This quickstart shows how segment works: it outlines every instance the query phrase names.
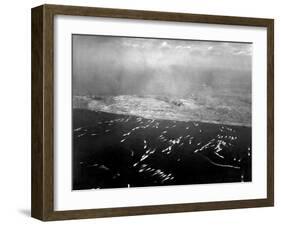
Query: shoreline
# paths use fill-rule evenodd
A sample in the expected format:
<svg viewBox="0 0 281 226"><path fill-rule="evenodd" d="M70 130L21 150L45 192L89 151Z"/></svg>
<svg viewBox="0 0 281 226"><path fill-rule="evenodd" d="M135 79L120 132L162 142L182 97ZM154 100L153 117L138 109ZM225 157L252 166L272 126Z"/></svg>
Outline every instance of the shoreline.
<svg viewBox="0 0 281 226"><path fill-rule="evenodd" d="M88 108L84 107L86 108L73 107L73 110L87 110L95 112L100 112L119 115L124 115L137 117L141 117L146 119L157 120L173 121L184 122L196 122L212 124L227 126L239 126L251 128L253 126L250 124L240 123L224 121L205 120L198 120L190 118L191 119L185 120L168 118L160 117L147 117L143 115L131 114L128 112L125 113L121 112L116 112L101 110L96 110Z"/></svg>

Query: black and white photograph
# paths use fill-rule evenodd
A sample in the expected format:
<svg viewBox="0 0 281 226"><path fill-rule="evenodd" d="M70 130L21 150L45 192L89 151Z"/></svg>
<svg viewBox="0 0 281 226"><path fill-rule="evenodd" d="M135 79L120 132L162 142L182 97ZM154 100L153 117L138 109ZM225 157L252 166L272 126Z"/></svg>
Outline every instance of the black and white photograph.
<svg viewBox="0 0 281 226"><path fill-rule="evenodd" d="M252 182L252 42L239 42L137 37L72 34L72 190L122 188L126 189L137 187L206 184L219 183L243 183Z"/></svg>

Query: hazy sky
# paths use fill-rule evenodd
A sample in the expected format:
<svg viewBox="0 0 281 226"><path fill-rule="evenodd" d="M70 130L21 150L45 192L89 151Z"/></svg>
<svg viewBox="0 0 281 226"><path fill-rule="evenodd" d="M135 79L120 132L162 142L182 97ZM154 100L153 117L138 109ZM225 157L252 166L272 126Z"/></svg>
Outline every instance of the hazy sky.
<svg viewBox="0 0 281 226"><path fill-rule="evenodd" d="M202 41L135 38L104 36L73 35L73 84L74 94L106 94L110 95L127 94L146 94L165 93L169 94L182 95L196 83L200 85L206 83L209 85L226 84L245 83L250 86L251 80L252 45L247 43L214 42Z"/></svg>

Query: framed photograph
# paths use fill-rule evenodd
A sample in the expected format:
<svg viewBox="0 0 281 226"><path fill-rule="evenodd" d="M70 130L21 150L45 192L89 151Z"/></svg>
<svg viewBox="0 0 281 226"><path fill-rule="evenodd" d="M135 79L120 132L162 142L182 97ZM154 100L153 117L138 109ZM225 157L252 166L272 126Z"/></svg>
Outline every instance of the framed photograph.
<svg viewBox="0 0 281 226"><path fill-rule="evenodd" d="M43 5L32 9L32 216L41 220L58 220L196 211L273 206L274 200L274 30L274 19L252 18L99 8L52 5Z"/></svg>

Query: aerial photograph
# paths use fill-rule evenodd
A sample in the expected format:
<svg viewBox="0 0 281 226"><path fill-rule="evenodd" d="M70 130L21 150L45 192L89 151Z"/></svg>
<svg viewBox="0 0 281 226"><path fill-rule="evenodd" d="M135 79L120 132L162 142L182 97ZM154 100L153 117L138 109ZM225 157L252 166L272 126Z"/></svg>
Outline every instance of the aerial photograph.
<svg viewBox="0 0 281 226"><path fill-rule="evenodd" d="M189 186L197 184L230 183L252 182L252 43L200 40L116 36L72 34L72 190L99 189L132 189L137 187L182 185Z"/></svg>

